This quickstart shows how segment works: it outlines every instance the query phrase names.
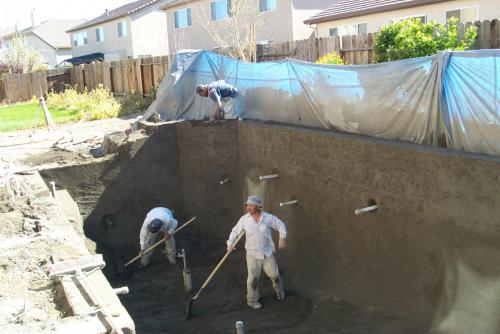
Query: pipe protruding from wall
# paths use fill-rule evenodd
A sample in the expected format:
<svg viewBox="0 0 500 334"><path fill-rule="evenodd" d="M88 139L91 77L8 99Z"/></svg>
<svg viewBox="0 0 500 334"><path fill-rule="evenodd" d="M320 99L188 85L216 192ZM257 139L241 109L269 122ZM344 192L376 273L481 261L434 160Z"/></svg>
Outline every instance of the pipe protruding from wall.
<svg viewBox="0 0 500 334"><path fill-rule="evenodd" d="M280 207L292 205L298 204L298 200L290 200L292 201L282 202L280 203Z"/></svg>
<svg viewBox="0 0 500 334"><path fill-rule="evenodd" d="M235 323L236 329L236 334L244 334L244 325L242 321L238 321Z"/></svg>
<svg viewBox="0 0 500 334"><path fill-rule="evenodd" d="M125 287L116 288L112 290L114 291L116 295L124 295L129 293L129 289L128 286L123 286Z"/></svg>
<svg viewBox="0 0 500 334"><path fill-rule="evenodd" d="M279 174L272 174L270 175L260 176L260 180L271 179L279 178Z"/></svg>
<svg viewBox="0 0 500 334"><path fill-rule="evenodd" d="M226 178L224 179L219 182L221 186L222 185L226 183L230 182L230 179L228 178Z"/></svg>
<svg viewBox="0 0 500 334"><path fill-rule="evenodd" d="M50 181L51 189L51 191L53 198L56 198L56 192L55 183L54 181Z"/></svg>
<svg viewBox="0 0 500 334"><path fill-rule="evenodd" d="M358 209L357 209L353 212L357 215L368 212L373 211L378 209L378 205L372 205L370 206Z"/></svg>

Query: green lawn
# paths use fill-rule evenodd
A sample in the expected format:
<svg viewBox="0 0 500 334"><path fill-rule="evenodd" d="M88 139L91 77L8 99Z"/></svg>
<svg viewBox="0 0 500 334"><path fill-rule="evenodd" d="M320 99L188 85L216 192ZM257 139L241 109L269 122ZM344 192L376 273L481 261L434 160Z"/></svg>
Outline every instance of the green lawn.
<svg viewBox="0 0 500 334"><path fill-rule="evenodd" d="M0 106L0 132L24 129L45 126L43 111L38 103L24 103L14 105ZM57 123L64 123L76 120L77 118L77 111L58 110L49 108L53 121Z"/></svg>

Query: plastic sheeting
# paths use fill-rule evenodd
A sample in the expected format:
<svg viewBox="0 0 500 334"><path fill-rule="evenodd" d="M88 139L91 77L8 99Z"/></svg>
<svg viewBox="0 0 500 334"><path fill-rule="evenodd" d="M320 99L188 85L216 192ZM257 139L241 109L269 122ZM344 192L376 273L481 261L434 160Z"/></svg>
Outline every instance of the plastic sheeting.
<svg viewBox="0 0 500 334"><path fill-rule="evenodd" d="M491 154L500 156L500 50L479 50L481 51L454 52L445 56L446 69L443 82L442 115L446 131L447 146L456 149L474 152Z"/></svg>
<svg viewBox="0 0 500 334"><path fill-rule="evenodd" d="M183 119L199 120L209 116L214 105L209 99L195 95L195 86L222 79L238 87L243 97L243 118L277 121L283 123L317 127L383 138L400 140L429 145L437 145L439 136L445 135L449 147L462 150L500 155L499 98L498 78L499 68L498 59L500 50L482 50L478 51L442 53L434 56L370 65L345 66L320 65L289 59L280 62L246 63L205 51L188 51L179 53L169 73L160 84L156 100L146 112L146 116L156 110L164 120Z"/></svg>

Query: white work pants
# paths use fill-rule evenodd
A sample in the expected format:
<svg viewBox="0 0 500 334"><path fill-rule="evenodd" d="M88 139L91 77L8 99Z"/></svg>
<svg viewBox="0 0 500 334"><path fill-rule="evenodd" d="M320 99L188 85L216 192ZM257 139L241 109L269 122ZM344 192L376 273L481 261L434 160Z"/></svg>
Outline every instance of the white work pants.
<svg viewBox="0 0 500 334"><path fill-rule="evenodd" d="M165 241L165 250L166 256L169 261L172 265L176 263L176 249L175 240L173 235L171 235L169 239ZM145 266L149 264L150 260L150 258L154 250L153 250L144 255L141 259L141 262L143 266ZM163 239L163 233L156 233L155 237L150 237L148 241L147 248L147 249L156 243L158 239L158 235L160 235Z"/></svg>
<svg viewBox="0 0 500 334"><path fill-rule="evenodd" d="M283 284L274 255L269 256L264 258L264 260L258 259L252 256L248 255L246 256L248 273L247 284L247 302L252 303L257 302L259 298L258 283L261 273L262 268L271 281L274 289L279 300L284 296Z"/></svg>

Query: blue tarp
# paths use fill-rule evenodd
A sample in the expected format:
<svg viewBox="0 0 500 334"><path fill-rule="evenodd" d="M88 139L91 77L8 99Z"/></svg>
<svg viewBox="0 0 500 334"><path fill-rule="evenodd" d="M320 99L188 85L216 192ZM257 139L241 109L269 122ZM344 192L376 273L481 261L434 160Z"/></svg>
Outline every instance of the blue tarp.
<svg viewBox="0 0 500 334"><path fill-rule="evenodd" d="M480 50L463 52L445 52L432 56L371 65L344 66L320 65L289 59L277 62L246 63L205 51L189 51L179 53L169 73L160 84L156 100L146 112L146 116L155 111L165 120L182 119L203 119L211 113L213 106L211 100L195 95L195 86L218 80L223 80L238 87L243 97L243 117L248 118L330 129L352 133L429 145L438 145L439 137L446 138L448 147L467 151L500 155L500 124L499 103L500 89L498 83L500 50Z"/></svg>

